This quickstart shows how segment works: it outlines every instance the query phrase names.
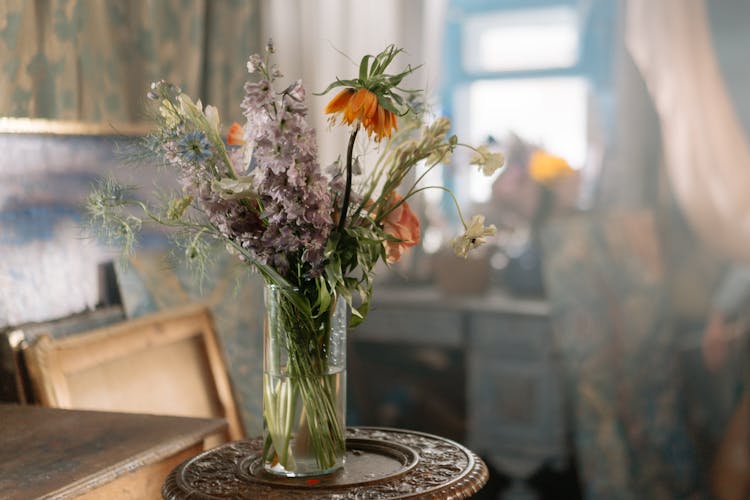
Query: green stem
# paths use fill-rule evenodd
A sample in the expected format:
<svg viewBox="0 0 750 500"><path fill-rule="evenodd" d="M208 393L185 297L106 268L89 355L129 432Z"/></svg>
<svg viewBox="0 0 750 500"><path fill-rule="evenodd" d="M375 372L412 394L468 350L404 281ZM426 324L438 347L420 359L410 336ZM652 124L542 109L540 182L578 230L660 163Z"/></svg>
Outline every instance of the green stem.
<svg viewBox="0 0 750 500"><path fill-rule="evenodd" d="M346 181L339 223L337 229L338 234L342 234L346 222L346 218L349 204L352 181L352 175L353 149L358 131L359 131L359 126L357 126L350 136L347 149L346 168Z"/></svg>
<svg viewBox="0 0 750 500"><path fill-rule="evenodd" d="M456 209L458 215L461 223L466 230L468 227L463 216L460 206L456 198L454 193L449 188L442 186L426 186L418 189L414 189L410 190L404 198L405 200L418 193L424 191L428 189L438 189L448 193L452 200Z"/></svg>
<svg viewBox="0 0 750 500"><path fill-rule="evenodd" d="M264 413L271 440L264 456L267 460L275 453L280 464L288 470L294 471L295 458L289 444L295 436L294 431L298 430L295 448L307 439L320 469L329 469L334 465L345 447L344 435L336 408L336 387L328 381L327 349L315 349L309 340L314 339L316 344L327 344L330 340L330 319L328 315L322 316L321 322L311 321L308 315L296 307L295 301L288 300L279 287L274 298L276 321L269 332L278 348L286 348L288 355L288 363L285 371L278 369L276 374L265 374L268 381L274 375L283 375L277 384L264 384L264 403L271 406ZM305 427L295 430L296 407L298 398L302 403L301 413L305 417L298 420L297 425Z"/></svg>

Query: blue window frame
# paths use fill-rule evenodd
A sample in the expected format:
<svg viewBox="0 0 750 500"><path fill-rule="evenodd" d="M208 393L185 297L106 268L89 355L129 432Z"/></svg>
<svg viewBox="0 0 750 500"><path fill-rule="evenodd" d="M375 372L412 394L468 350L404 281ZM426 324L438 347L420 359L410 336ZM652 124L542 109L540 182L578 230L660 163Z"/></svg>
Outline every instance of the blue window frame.
<svg viewBox="0 0 750 500"><path fill-rule="evenodd" d="M449 0L445 33L444 68L441 95L443 112L452 119L457 133L473 142L482 141L488 137L512 131L565 157L576 167L583 167L586 162L588 131L587 119L593 109L597 114L596 123L604 128L603 136L611 136L612 112L612 49L617 27L616 0ZM453 177L445 180L454 187L462 201L484 201L489 194L486 181ZM489 123L496 114L498 123Z"/></svg>

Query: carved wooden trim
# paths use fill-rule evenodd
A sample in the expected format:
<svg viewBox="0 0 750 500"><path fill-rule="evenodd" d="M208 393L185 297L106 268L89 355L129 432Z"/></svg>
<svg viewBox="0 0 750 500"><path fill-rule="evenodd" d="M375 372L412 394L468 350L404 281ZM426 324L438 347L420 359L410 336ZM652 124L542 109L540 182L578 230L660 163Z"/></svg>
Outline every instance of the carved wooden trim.
<svg viewBox="0 0 750 500"><path fill-rule="evenodd" d="M167 477L162 488L162 496L167 500L188 499L246 498L292 499L296 498L317 499L334 497L338 499L383 498L461 499L470 497L481 489L488 480L488 471L483 461L475 454L458 443L429 434L393 429L371 428L347 428L347 438L352 441L369 440L384 444L392 443L414 450L418 458L416 464L405 465L408 469L396 474L384 474L384 479L374 480L367 476L377 476L377 471L373 469L373 474L362 473L362 477L358 479L347 468L329 475L316 478L278 478L248 466L259 457L263 444L260 438L229 443L200 454L175 468Z"/></svg>

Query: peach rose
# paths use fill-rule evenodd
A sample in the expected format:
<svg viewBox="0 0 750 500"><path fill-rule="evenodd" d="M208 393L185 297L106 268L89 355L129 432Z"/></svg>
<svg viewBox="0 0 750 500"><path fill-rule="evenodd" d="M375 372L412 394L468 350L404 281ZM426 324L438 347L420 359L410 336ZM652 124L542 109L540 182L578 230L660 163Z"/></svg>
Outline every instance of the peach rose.
<svg viewBox="0 0 750 500"><path fill-rule="evenodd" d="M386 216L383 229L386 234L399 241L384 240L384 245L386 252L387 262L390 264L397 262L400 258L403 252L420 242L420 223L415 213L412 211L407 202L403 202ZM394 206L403 199L400 195L394 193L391 198L390 207Z"/></svg>

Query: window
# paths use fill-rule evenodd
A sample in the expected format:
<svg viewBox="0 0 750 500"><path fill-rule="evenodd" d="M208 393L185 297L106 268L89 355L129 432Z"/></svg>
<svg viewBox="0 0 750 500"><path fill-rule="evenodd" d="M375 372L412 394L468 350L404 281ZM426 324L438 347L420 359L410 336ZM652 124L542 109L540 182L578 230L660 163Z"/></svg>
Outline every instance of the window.
<svg viewBox="0 0 750 500"><path fill-rule="evenodd" d="M468 94L467 118L468 132L465 136L474 144L481 143L489 137L501 139L513 132L528 141L542 146L554 154L563 157L577 169L584 164L586 152L586 103L587 85L582 77L552 77L546 78L478 80L469 85ZM469 183L471 192L470 197L473 202L484 202L489 201L491 186L480 172L471 170Z"/></svg>
<svg viewBox="0 0 750 500"><path fill-rule="evenodd" d="M579 33L576 13L571 6L560 6L547 8L518 10L469 16L463 24L462 37L462 56L465 69L470 73L510 71L551 68L561 68L574 66L578 59L578 47Z"/></svg>
<svg viewBox="0 0 750 500"><path fill-rule="evenodd" d="M444 97L458 135L476 144L486 143L491 138L499 142L498 149L502 151L503 141L512 133L566 159L575 168L581 168L586 161L588 84L581 68L581 24L576 6L550 2L534 8L525 7L520 2L513 8L488 10L476 7L471 0L454 0L452 14L447 30L448 44L457 42L459 49L447 51L445 69L449 72ZM480 203L488 201L491 194L491 183L474 169L456 169L452 182L462 203ZM459 157L457 161L467 161Z"/></svg>

